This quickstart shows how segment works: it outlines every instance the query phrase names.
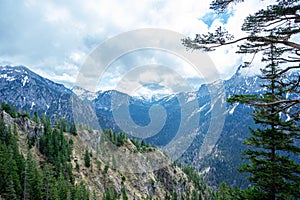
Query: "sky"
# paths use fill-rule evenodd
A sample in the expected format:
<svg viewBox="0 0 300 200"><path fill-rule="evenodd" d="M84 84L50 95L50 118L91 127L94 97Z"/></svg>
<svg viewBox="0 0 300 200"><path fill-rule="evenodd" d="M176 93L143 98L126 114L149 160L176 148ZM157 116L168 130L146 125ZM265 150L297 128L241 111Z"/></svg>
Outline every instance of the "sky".
<svg viewBox="0 0 300 200"><path fill-rule="evenodd" d="M221 25L226 27L229 32L234 34L238 37L244 34L240 29L244 18L258 9L267 5L269 1L252 0L241 3L229 9L228 13L219 16L209 9L210 0L145 0L141 1L117 0L68 0L64 1L52 0L26 0L22 1L14 0L0 1L1 12L0 16L0 65L23 65L42 76L69 87L76 85L79 73L90 54L102 43L125 32L139 29L150 28L165 29L174 31L188 37L192 37L197 33L204 33L214 30ZM119 57L111 62L105 73L97 83L95 90L102 90L115 89L124 76L137 66L153 64L168 66L178 73L195 91L204 80L188 62L171 53L147 49L145 50L135 51ZM134 95L141 95L148 97L158 94L168 94L173 92L172 85L176 86L177 82L173 81L171 76L158 70L144 70L139 77L149 81L140 81ZM225 79L229 78L243 61L250 58L236 54L236 45L230 45L208 54L219 73L221 78ZM163 80L172 84L166 87Z"/></svg>

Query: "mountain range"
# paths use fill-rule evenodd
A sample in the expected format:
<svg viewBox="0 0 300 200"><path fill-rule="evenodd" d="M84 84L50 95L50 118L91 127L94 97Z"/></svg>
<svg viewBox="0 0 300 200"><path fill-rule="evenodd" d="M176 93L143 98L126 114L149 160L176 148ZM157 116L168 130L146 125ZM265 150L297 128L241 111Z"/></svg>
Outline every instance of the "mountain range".
<svg viewBox="0 0 300 200"><path fill-rule="evenodd" d="M32 115L36 110L40 115L45 114L53 118L64 118L69 122L74 121L95 129L111 129L125 132L130 136L140 139L145 138L146 142L157 146L168 153L178 162L191 165L204 175L207 181L211 186L218 187L223 180L229 185L237 185L241 187L246 187L248 183L244 175L237 172L237 168L241 166L242 162L240 154L246 148L243 144L243 140L249 136L248 126L255 126L250 115L252 108L248 106L239 104L229 105L225 99L235 94L246 94L259 93L264 89L260 87L261 81L257 76L247 76L243 75L241 66L229 80L219 80L212 83L201 85L197 91L175 94L159 99L148 100L143 98L133 97L115 90L101 91L94 93L76 86L71 89L40 76L23 66L2 66L0 72L0 100L15 106L15 109L26 111ZM180 154L173 149L174 145L182 145Z"/></svg>

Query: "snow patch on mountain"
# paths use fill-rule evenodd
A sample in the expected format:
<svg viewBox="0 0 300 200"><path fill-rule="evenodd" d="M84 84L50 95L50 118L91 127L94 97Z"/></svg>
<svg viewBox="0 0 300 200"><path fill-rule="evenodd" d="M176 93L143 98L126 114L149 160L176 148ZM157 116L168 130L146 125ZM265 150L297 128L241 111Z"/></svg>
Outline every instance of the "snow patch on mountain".
<svg viewBox="0 0 300 200"><path fill-rule="evenodd" d="M235 105L230 109L228 113L231 115L233 114L236 108L239 104L240 103L235 103L237 104L233 104Z"/></svg>
<svg viewBox="0 0 300 200"><path fill-rule="evenodd" d="M32 110L35 105L35 102L33 102L32 101L30 110Z"/></svg>
<svg viewBox="0 0 300 200"><path fill-rule="evenodd" d="M78 86L75 86L71 89L73 93L77 95L80 99L85 100L85 99L91 101L92 101L97 98L98 94L97 96L97 93L91 92L82 88Z"/></svg>
<svg viewBox="0 0 300 200"><path fill-rule="evenodd" d="M188 92L190 93L187 93L186 99L186 103L190 102L195 100L197 96L196 95L196 94L192 92Z"/></svg>
<svg viewBox="0 0 300 200"><path fill-rule="evenodd" d="M205 107L209 105L210 104L206 104L197 109L192 112L191 116L189 116L188 120L190 120L190 118L194 116L196 114L202 112L205 108Z"/></svg>
<svg viewBox="0 0 300 200"><path fill-rule="evenodd" d="M7 74L2 74L1 73L0 78L6 79L6 81L12 81L16 80L16 78L12 76L8 76Z"/></svg>
<svg viewBox="0 0 300 200"><path fill-rule="evenodd" d="M25 76L22 81L22 82L23 88L29 80L28 76Z"/></svg>

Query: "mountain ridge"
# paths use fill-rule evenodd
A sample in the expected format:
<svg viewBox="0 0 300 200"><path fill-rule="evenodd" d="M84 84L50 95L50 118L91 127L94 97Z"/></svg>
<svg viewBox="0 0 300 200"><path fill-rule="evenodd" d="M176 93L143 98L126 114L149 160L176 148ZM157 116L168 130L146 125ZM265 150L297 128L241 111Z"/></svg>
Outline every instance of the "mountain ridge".
<svg viewBox="0 0 300 200"><path fill-rule="evenodd" d="M241 161L239 155L244 148L241 141L248 135L242 132L248 132L248 125L252 124L251 118L247 113L252 112L249 107L242 105L236 105L233 107L225 103L226 107L224 109L225 123L219 138L216 138L215 146L211 149L211 153L202 159L199 151L205 138L211 122L212 110L214 106L209 93L209 88L215 84L223 84L225 91L224 97L228 97L234 94L253 93L257 93L261 90L259 81L257 77L249 76L245 77L240 74L241 67L237 71L230 79L214 82L210 85L202 84L196 92L173 94L153 102L149 102L139 98L135 98L123 93L113 90L96 92L96 96L88 91L82 90L83 97L77 96L74 91L66 88L61 84L57 84L36 74L32 72L31 76L25 81L24 76L20 76L17 71L15 79L13 77L13 70L29 69L22 67L22 69L10 67L11 72L7 73L1 66L0 77L0 90L1 100L14 105L19 109L26 110L32 115L35 110L42 114L50 115L53 118L65 118L69 122L74 121L75 114L79 119L76 121L84 124L88 124L92 127L100 127L104 129L112 129L118 132L122 131L123 127L119 128L118 123L127 124L126 117L130 117L136 126L143 128L150 124L152 119L156 118L161 119L159 113L154 113L151 117L149 112L152 105L157 104L166 111L166 117L164 125L161 130L154 135L146 139L147 142L162 147L173 141L180 127L180 123L184 128L185 133L196 132L194 140L179 159L178 161L183 163L191 165L201 172L205 172L207 180L212 186L218 186L225 175L224 169L228 169L233 178L226 178L225 181L230 185L245 185L248 183L238 183L245 177L241 177L236 170L239 166ZM114 117L113 109L122 109L128 107L130 116L123 112L124 117L121 117L121 121L117 122ZM114 95L119 98L128 99L128 105L126 102L116 106L111 104L111 100ZM196 115L200 116L199 123L196 130L190 128L188 122L196 119ZM184 108L192 111L187 117L180 108ZM124 127L134 132L139 129L133 129L131 127ZM228 144L234 145L234 149L228 148ZM74 106L79 109L74 114ZM217 177L216 180L211 180L211 177ZM225 163L223 158L228 158ZM58 90L53 89L52 86Z"/></svg>
<svg viewBox="0 0 300 200"><path fill-rule="evenodd" d="M0 127L1 125L0 138L5 141L0 141L0 152L6 156L2 142L9 141L14 137L18 138L17 142L9 145L16 145L12 148L21 155L21 158L30 159L30 166L34 166L34 177L29 180L30 181L37 177L41 178L39 185L25 185L24 180L21 184L21 190L17 195L14 191L10 191L9 195L16 195L16 199L20 199L19 194L25 194L28 199L34 198L33 195L43 195L35 198L64 199L68 196L72 196L72 199L107 199L110 195L109 199L144 199L153 198L157 199L170 198L187 198L188 195L196 194L206 199L210 199L214 198L215 193L208 188L199 175L196 177L188 173L195 173L189 168L181 168L172 163L166 155L154 147L150 147L145 144L139 144L124 137L121 144L116 146L121 152L128 152L148 163L147 152L154 152L158 157L162 157L166 164L164 167L151 171L144 169L140 172L133 171L136 169L130 167L123 170L114 167L114 161L119 159L118 154L108 155L113 157L113 161L102 160L110 150L113 141L110 137L110 132L100 132L93 130L78 129L75 135L64 132L58 127L49 127L46 122L36 122L24 116L14 118L3 110L0 110ZM53 184L49 185L49 177L56 172L49 169L54 168L55 163L51 162L50 154L42 152L44 141L48 141L52 138L59 137L62 143L71 145L69 159L65 160L63 167L67 167L68 176L64 177L66 182L62 179L63 174L56 180L55 176L51 177L51 184L55 181L60 181L57 185ZM93 143L101 134L101 149L96 149ZM85 194L84 198L80 195L76 196L75 188L81 192L88 190L90 194ZM25 167L17 169L22 171L14 177L22 177L21 173L27 173ZM7 198L7 193L0 190L0 197ZM86 160L87 154L91 163L87 167ZM43 194L38 187L48 188ZM0 168L6 165L7 161L1 161ZM64 149L57 148L60 157ZM137 164L142 160L135 160L131 165ZM11 175L6 181L13 181ZM1 171L7 175L8 171ZM14 135L9 131L13 129ZM61 156L61 160L66 159Z"/></svg>

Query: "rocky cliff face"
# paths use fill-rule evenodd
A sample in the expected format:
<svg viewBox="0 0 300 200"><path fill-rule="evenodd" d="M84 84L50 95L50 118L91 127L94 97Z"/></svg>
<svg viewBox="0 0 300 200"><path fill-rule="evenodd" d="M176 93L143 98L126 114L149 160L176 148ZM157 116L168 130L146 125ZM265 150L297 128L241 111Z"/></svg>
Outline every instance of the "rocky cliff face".
<svg viewBox="0 0 300 200"><path fill-rule="evenodd" d="M191 165L199 171L205 174L209 183L214 186L218 186L222 181L226 181L230 185L248 186L244 176L237 172L241 164L240 154L246 148L242 142L249 134L248 126L255 126L250 115L252 108L240 104L230 105L225 102L226 98L234 94L251 94L255 93L259 94L264 88L260 87L261 81L258 77L244 74L242 67L228 80L220 81L200 86L198 91L182 93L165 97L161 99L155 99L149 100L141 98L131 97L129 95L112 90L93 93L78 87L74 87L71 91L62 85L55 83L36 74L24 67L14 67L6 66L1 68L0 75L0 101L2 100L16 106L17 109L27 110L31 115L35 110L40 114L45 113L53 118L66 118L68 122L76 119L75 121L83 124L87 124L96 129L103 128L107 128L119 131L122 129L118 125L113 115L113 110L128 108L130 116L126 116L126 112L119 112L122 114L120 123L124 125L125 128L129 128L128 117L133 121L135 127L145 127L151 123L149 112L150 108L154 105L158 105L166 111L166 120L161 129L154 135L146 139L147 143L154 144L159 147L163 148L174 139L176 134L182 124L183 133L195 133L195 138L189 147L179 159L180 162ZM215 144L211 146L208 154L203 157L200 150L207 134L211 123L218 121L212 118L212 112L214 108L222 103L223 102L224 108L221 114L224 119L224 126L220 125L221 132L216 139ZM221 84L223 85L225 94L223 99L216 101L209 92L209 87L213 87ZM122 99L128 99L129 105L119 103L117 106L112 106L111 101L113 96ZM195 115L199 115L198 126L194 127L189 126L190 121L196 120ZM160 113L154 111L152 119L160 119ZM186 113L182 113L182 109L191 110L190 114ZM198 102L194 110L192 102ZM85 134L84 137L89 138L91 134ZM298 71L295 75L300 76Z"/></svg>
<svg viewBox="0 0 300 200"><path fill-rule="evenodd" d="M9 114L4 111L1 111L0 114L1 119L5 122L6 126L11 128L15 126L14 125L18 126L21 132L28 134L30 137L34 137L38 138L44 132L44 128L42 124L38 124L32 121L26 117L12 118Z"/></svg>
<svg viewBox="0 0 300 200"><path fill-rule="evenodd" d="M146 199L150 198L157 199L162 199L171 198L177 196L176 200L181 198L185 199L194 192L203 197L202 199L213 199L213 193L201 178L200 174L196 174L199 177L197 185L193 182L192 177L185 173L182 169L172 162L168 156L157 149L149 146L142 149L144 150L139 149L132 141L128 139L120 146L113 145L106 137L97 131L89 132L85 130L79 132L79 135L73 138L75 144L74 153L76 161L80 166L80 172L76 173L76 176L81 178L87 182L91 191L98 191L102 198L105 191L109 191L111 195L120 196L125 191L129 199ZM84 158L83 153L87 143L92 160L91 168L84 167ZM72 164L75 166L75 159ZM101 137L99 141L99 136Z"/></svg>
<svg viewBox="0 0 300 200"><path fill-rule="evenodd" d="M62 85L53 82L36 74L25 67L21 66L12 67L10 66L5 66L0 68L0 100L10 104L17 110L25 111L32 115L36 111L39 115L43 114L50 117L53 123L54 119L65 118L69 122L73 121L75 117L80 123L89 124L95 128L97 123L93 123L95 117L93 114L93 109L90 103L83 101L78 97L73 92Z"/></svg>
<svg viewBox="0 0 300 200"><path fill-rule="evenodd" d="M214 194L199 177L197 184L192 180L190 175L185 173L181 168L177 166L163 153L154 147L146 146L139 148L129 139L124 139L122 145L112 145L111 141L98 131L84 130L78 130L78 135L75 136L68 133L64 133L64 137L73 142L73 149L70 162L72 166L75 177L75 184L84 181L90 192L90 199L94 198L101 199L110 195L111 199L125 199L124 195L129 199L160 199L173 198L178 199L183 198L185 199L193 194L201 195L201 199L209 199L213 198ZM3 120L6 126L11 129L13 128L18 139L20 150L25 157L30 150L36 163L43 163L48 162L47 158L39 152L38 147L39 143L39 139L44 133L44 125L34 122L26 117L20 117L12 118L6 111L1 111L0 116L0 120ZM90 167L86 167L85 162L85 151L88 150L91 161ZM29 138L35 137L36 141L33 147L28 148ZM154 156L156 160L163 162L163 167L155 167L156 163L152 159ZM123 155L128 156L132 159L130 163ZM119 160L119 156L123 156L123 160ZM148 157L151 153L152 158Z"/></svg>
<svg viewBox="0 0 300 200"><path fill-rule="evenodd" d="M243 76L240 68L231 79L201 86L198 91L172 95L156 100L148 100L140 98L131 97L117 91L108 91L92 93L76 86L72 91L59 84L57 84L34 73L24 67L11 67L7 66L1 68L0 75L0 99L32 114L35 110L40 114L44 113L52 118L66 118L68 122L77 119L74 121L84 124L88 124L94 128L110 128L118 131L120 130L113 116L113 109L122 109L127 106L131 116L125 114L121 118L124 125L128 124L127 117L130 117L136 125L141 127L146 126L151 122L149 112L150 108L154 105L160 105L166 112L166 120L162 129L153 136L146 139L148 143L154 144L162 148L173 140L181 125L186 133L195 133L196 135L189 147L179 160L182 163L191 165L201 172L206 173L209 179L213 177L214 180L208 180L211 185L218 186L221 181L225 180L229 184L247 185L238 181L245 179L235 170L241 165L240 154L244 147L242 143L248 132L248 126L254 123L248 113L251 112L251 108L241 105L237 105L231 106L225 103L224 113L225 123L217 142L208 155L204 158L200 154L200 150L212 120L212 110L217 103L213 101L208 88L219 84L223 84L225 91L225 98L235 94L260 92L259 79L253 76ZM128 99L129 105L124 105L112 106L111 101L113 96L122 99ZM200 117L198 127L194 127L189 126L189 122L195 120L198 114ZM153 119L157 118L160 119L160 113L154 113ZM196 101L198 105L194 110L191 103ZM182 113L182 109L191 110L190 114L186 113ZM224 179L225 174L231 174L228 178ZM83 136L89 138L89 134Z"/></svg>

